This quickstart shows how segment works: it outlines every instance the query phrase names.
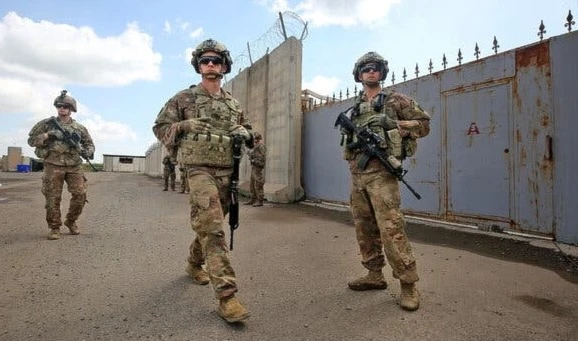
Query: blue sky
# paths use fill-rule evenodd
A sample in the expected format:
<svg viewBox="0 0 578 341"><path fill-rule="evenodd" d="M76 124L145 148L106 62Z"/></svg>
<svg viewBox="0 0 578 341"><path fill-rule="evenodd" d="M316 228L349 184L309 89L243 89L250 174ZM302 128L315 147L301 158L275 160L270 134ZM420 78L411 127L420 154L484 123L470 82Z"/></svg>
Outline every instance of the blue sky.
<svg viewBox="0 0 578 341"><path fill-rule="evenodd" d="M417 62L423 76L431 57L435 71L440 71L443 53L448 59L449 67L456 66L458 49L462 51L465 63L474 60L474 46L478 42L482 57L490 55L494 35L503 51L538 41L537 32L542 19L546 27L546 38L566 33L564 25L569 10L578 18L578 1L556 0L531 2L522 0L487 0L482 2L449 0L433 2L425 0L308 0L301 1L235 0L209 2L172 0L118 0L114 1L29 0L25 1L1 1L0 6L0 155L7 154L7 146L21 146L25 156L33 156L32 149L26 145L27 134L36 121L56 114L51 101L65 88L79 102L79 112L72 116L88 128L96 144L96 160L101 161L104 154L143 155L155 140L151 127L160 108L177 91L200 81L189 62L191 49L205 39L213 38L227 45L235 62L230 78L249 65L247 43L250 47L253 62L282 41L275 26L279 18L278 13L287 11L297 14L298 18L286 16L285 21L290 35L301 36L303 23L307 22L307 35L303 41L303 88L328 96L348 88L353 89L352 66L358 57L368 51L377 51L389 61L390 73L385 83L389 84L392 71L399 83L404 67L411 79Z"/></svg>

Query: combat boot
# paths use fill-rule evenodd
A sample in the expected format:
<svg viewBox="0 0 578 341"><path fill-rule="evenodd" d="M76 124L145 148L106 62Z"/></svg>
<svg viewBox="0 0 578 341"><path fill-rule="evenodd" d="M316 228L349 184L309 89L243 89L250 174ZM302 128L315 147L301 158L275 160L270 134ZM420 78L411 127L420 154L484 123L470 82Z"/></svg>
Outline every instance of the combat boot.
<svg viewBox="0 0 578 341"><path fill-rule="evenodd" d="M166 188L164 188L163 191L168 191L168 189Z"/></svg>
<svg viewBox="0 0 578 341"><path fill-rule="evenodd" d="M243 204L246 205L253 205L256 201L256 200L252 198L251 200Z"/></svg>
<svg viewBox="0 0 578 341"><path fill-rule="evenodd" d="M199 265L195 265L189 262L186 268L186 271L191 278L196 283L200 285L207 285L210 281L210 279L208 273Z"/></svg>
<svg viewBox="0 0 578 341"><path fill-rule="evenodd" d="M357 279L348 283L348 287L353 290L357 291L376 290L383 290L387 288L387 283L381 270L379 271L372 271L370 270L366 276Z"/></svg>
<svg viewBox="0 0 578 341"><path fill-rule="evenodd" d="M80 230L76 222L65 221L63 225L67 226L71 235L78 235L80 234Z"/></svg>
<svg viewBox="0 0 578 341"><path fill-rule="evenodd" d="M258 200L251 206L255 207L259 207L263 206L263 200Z"/></svg>
<svg viewBox="0 0 578 341"><path fill-rule="evenodd" d="M56 240L60 239L61 233L59 228L53 228L49 233L49 234L47 238L50 240Z"/></svg>
<svg viewBox="0 0 578 341"><path fill-rule="evenodd" d="M420 304L420 296L415 284L416 283L408 283L400 282L401 288L400 305L402 309L410 311L414 311L418 309Z"/></svg>
<svg viewBox="0 0 578 341"><path fill-rule="evenodd" d="M218 311L219 315L229 323L233 323L241 321L249 317L250 315L248 311L234 295L233 295L220 299Z"/></svg>

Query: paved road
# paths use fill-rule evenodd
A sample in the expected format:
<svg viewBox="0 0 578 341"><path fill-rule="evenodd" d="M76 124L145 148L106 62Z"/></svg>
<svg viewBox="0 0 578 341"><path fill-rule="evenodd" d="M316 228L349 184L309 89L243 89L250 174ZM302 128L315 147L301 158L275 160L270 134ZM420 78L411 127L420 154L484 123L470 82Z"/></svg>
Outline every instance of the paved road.
<svg viewBox="0 0 578 341"><path fill-rule="evenodd" d="M229 326L215 313L216 301L210 288L195 285L184 275L185 260L192 233L188 225L187 196L162 191L161 180L135 174L89 173L89 202L80 222L84 232L79 236L64 235L59 241L47 241L39 174L0 173L0 341L32 340L448 340L578 340L578 267L578 260L566 257L554 248L538 247L527 241L412 224L408 229L418 260L423 307L415 313L403 312L396 303L400 287L386 270L390 290L375 292L351 292L345 282L365 273L360 263L350 217L347 213L302 205L267 205L263 208L241 207L241 228L235 235L235 250L230 254L240 285L239 298L249 306L252 316L245 324Z"/></svg>

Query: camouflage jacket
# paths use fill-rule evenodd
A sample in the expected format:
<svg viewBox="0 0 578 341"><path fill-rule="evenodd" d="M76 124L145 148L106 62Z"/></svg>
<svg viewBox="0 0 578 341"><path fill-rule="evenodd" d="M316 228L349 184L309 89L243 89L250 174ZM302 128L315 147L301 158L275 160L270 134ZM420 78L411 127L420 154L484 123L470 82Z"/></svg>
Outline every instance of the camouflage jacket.
<svg viewBox="0 0 578 341"><path fill-rule="evenodd" d="M69 123L64 123L57 119L62 127L71 134L74 132L80 136L80 145L76 147L71 146L63 140L49 138L44 140L42 135L50 131L57 130L50 121L50 117L39 122L33 127L29 133L28 144L32 147L36 147L35 154L43 159L45 163L61 166L76 166L82 164L82 159L80 155L80 148L84 149L89 154L94 154L95 148L93 141L88 131L83 125L72 119Z"/></svg>
<svg viewBox="0 0 578 341"><path fill-rule="evenodd" d="M365 122L370 121L372 116L381 115L385 114L394 120L405 121L417 120L420 124L411 128L404 128L409 134L404 139L404 148L409 149L405 151L410 156L414 154L417 147L417 139L428 135L430 130L430 117L419 105L415 100L401 93L395 92L396 91L387 93L382 90L385 99L381 110L377 111L375 110L379 95L375 96L371 101L363 94L360 100L356 104L359 110L359 114L351 118L353 123L359 126L363 126ZM360 170L357 165L363 154L360 150L351 151L345 150L344 157L349 163L350 169L352 173L368 173L383 170L383 166L375 159L371 160L365 170Z"/></svg>
<svg viewBox="0 0 578 341"><path fill-rule="evenodd" d="M162 163L164 165L164 169L170 172L176 171L175 170L175 165L172 161L170 157L168 155L164 157Z"/></svg>
<svg viewBox="0 0 578 341"><path fill-rule="evenodd" d="M167 149L172 154L176 154L175 150L184 151L180 143L184 140L191 137L178 132L177 126L179 122L190 119L203 117L210 119L209 123L211 126L210 132L213 136L228 135L230 130L237 125L246 125L248 123L243 114L240 104L227 92L221 89L221 93L219 97L211 96L200 84L181 91L180 91L167 101L158 114L152 129L156 137ZM183 161L176 158L179 163Z"/></svg>
<svg viewBox="0 0 578 341"><path fill-rule="evenodd" d="M253 167L261 168L265 168L266 162L266 144L261 141L257 143L256 143L254 147L249 153L249 158L250 162Z"/></svg>

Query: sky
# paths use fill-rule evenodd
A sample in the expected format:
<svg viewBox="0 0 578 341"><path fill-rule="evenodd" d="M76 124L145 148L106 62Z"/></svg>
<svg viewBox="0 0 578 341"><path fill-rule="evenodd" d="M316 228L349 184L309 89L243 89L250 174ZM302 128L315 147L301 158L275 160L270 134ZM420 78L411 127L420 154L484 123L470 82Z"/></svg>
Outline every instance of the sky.
<svg viewBox="0 0 578 341"><path fill-rule="evenodd" d="M157 114L167 100L180 90L201 81L190 64L191 50L205 39L213 38L227 45L234 62L229 79L282 42L278 22L281 11L288 34L303 39L303 60L302 87L328 97L355 86L351 72L356 59L368 51L376 51L389 61L390 73L385 84L390 85L392 71L398 84L405 67L411 80L417 63L423 76L431 58L435 72L442 70L442 55L446 55L449 67L457 66L458 48L463 52L463 64L475 60L474 47L478 44L482 58L494 53L491 48L495 36L502 52L539 41L538 32L541 20L546 27L545 39L567 33L566 18L570 9L578 23L578 0L560 0L540 1L514 0L459 1L397 0L232 0L213 2L170 0L104 0L96 1L46 0L4 1L0 2L0 155L5 155L9 146L22 147L23 155L34 157L33 150L27 144L28 132L37 121L57 114L52 101L64 89L78 101L78 111L72 117L87 127L96 145L95 162L102 162L102 154L143 156L156 139L151 129Z"/></svg>

